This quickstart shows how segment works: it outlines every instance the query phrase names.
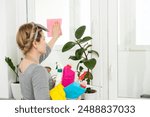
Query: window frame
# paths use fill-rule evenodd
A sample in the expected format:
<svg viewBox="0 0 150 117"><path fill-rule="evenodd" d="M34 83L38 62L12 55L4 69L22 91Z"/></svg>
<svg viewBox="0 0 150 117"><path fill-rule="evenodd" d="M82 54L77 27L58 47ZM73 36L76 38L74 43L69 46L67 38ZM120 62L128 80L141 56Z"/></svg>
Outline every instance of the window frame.
<svg viewBox="0 0 150 117"><path fill-rule="evenodd" d="M71 16L69 16L70 28L69 26L70 34L69 36L70 40L68 41L74 41L75 37L74 38L74 33L76 29L76 27L77 29L80 23L80 14L77 12L80 12L80 0L69 0L70 4L70 8L69 6L70 11L71 11L69 15ZM27 14L26 17L27 15L27 22L30 22L35 20L35 0L26 0L27 4L26 10ZM53 50L57 51L61 51L61 50L63 46L63 44L61 45L55 45L53 49ZM73 51L77 48L76 47L71 50Z"/></svg>
<svg viewBox="0 0 150 117"><path fill-rule="evenodd" d="M128 30L129 28L132 31L133 35L129 37L128 36L128 40L124 39L120 39L120 45L118 45L118 49L122 51L150 51L150 45L136 45L136 0L121 1L122 3L121 2L120 4L120 0L118 0L118 12L119 16L118 14L118 39L121 38L121 35L119 35L120 33L124 33L123 34L122 36L124 37L126 34L125 33L129 33ZM122 18L121 21L123 22L120 24L126 23L126 25L124 25L123 29L123 30L125 31L121 31L123 32L119 31L121 30L119 26L120 20L119 18ZM122 8L122 11L125 10L124 13L125 14L121 14L120 12L120 8ZM124 17L126 16L126 17L130 17L130 19L128 19L128 21L124 21L127 20L123 18ZM128 5L128 9L123 9L123 7L127 7ZM127 45L125 45L125 42L130 43ZM127 30L127 32L126 30L124 30L124 29L128 29ZM120 15L122 15L122 17L120 17ZM130 7L131 6L133 7ZM131 38L133 39L130 39Z"/></svg>

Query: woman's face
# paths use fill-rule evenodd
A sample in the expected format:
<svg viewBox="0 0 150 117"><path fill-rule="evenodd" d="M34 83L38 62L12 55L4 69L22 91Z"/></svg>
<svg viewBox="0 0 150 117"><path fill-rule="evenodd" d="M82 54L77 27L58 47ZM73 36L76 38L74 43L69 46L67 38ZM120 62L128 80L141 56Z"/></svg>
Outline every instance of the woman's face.
<svg viewBox="0 0 150 117"><path fill-rule="evenodd" d="M41 54L45 54L46 52L46 46L45 37L43 32L44 31L40 32L42 36L41 37L39 42L37 42L37 49L40 53Z"/></svg>

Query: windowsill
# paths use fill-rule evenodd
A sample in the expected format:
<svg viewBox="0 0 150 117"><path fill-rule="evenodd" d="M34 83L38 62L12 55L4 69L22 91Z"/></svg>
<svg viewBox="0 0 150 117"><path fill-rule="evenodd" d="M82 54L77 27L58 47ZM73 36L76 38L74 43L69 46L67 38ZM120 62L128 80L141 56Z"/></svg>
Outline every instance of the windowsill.
<svg viewBox="0 0 150 117"><path fill-rule="evenodd" d="M142 51L147 52L145 51L150 51L150 45L136 45L134 46L127 46L129 47L118 46L118 50L121 51L126 51L135 52L138 51L136 52Z"/></svg>

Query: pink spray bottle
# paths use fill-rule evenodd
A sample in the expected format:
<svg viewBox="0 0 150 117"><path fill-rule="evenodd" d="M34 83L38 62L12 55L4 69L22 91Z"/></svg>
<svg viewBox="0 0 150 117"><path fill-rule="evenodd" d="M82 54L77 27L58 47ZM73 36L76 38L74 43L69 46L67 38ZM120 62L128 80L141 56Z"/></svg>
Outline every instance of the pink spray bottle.
<svg viewBox="0 0 150 117"><path fill-rule="evenodd" d="M62 85L65 87L74 82L75 77L75 73L72 69L71 71L71 67L72 66L68 65L64 67L63 72L62 81Z"/></svg>

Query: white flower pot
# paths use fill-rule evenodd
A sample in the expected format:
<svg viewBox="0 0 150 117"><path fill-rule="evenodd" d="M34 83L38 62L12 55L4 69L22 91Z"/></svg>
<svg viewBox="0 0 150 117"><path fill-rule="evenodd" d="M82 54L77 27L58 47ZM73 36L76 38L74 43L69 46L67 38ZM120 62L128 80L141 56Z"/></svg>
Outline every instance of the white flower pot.
<svg viewBox="0 0 150 117"><path fill-rule="evenodd" d="M86 93L83 95L83 99L86 100L96 100L97 98L97 91L93 93Z"/></svg>
<svg viewBox="0 0 150 117"><path fill-rule="evenodd" d="M23 99L22 98L21 90L20 85L19 83L11 83L12 94L13 94L14 99L19 100Z"/></svg>

